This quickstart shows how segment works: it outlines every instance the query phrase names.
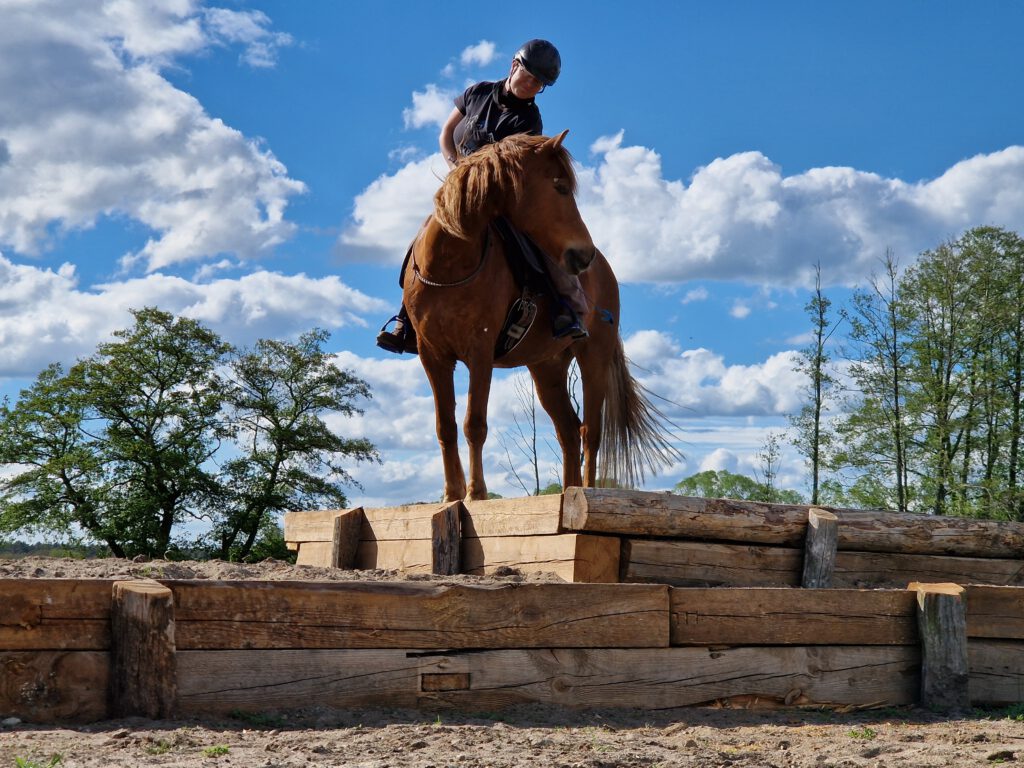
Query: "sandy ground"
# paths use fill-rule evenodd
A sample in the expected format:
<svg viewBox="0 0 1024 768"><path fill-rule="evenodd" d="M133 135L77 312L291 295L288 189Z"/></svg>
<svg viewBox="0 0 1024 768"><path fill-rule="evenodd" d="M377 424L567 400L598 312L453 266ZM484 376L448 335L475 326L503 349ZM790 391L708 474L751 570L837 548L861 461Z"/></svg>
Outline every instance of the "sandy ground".
<svg viewBox="0 0 1024 768"><path fill-rule="evenodd" d="M630 710L577 711L538 705L482 715L404 710L327 710L315 708L234 720L107 721L77 728L14 722L0 711L0 767L35 768L62 766L168 766L174 768L222 766L347 766L369 768L517 767L588 768L679 766L813 767L976 766L1024 763L1024 709L941 716L917 709L846 712L818 709L689 708L655 712ZM404 578L390 571L346 572L267 562L252 565L221 563L136 563L120 560L81 561L36 558L0 562L0 578L112 578L116 577L327 580ZM455 578L460 581L527 580L514 571L496 579Z"/></svg>

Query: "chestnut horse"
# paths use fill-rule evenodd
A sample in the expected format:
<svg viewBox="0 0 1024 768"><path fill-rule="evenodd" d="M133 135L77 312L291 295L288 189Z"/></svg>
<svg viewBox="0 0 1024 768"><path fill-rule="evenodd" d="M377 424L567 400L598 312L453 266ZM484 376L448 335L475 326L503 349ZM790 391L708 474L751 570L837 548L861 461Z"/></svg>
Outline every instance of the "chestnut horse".
<svg viewBox="0 0 1024 768"><path fill-rule="evenodd" d="M575 202L576 179L570 156L562 146L567 131L555 138L519 135L485 147L463 160L449 173L435 197L435 212L415 239L403 279L404 303L418 338L419 355L434 395L437 433L444 463L444 501L487 498L482 459L487 429L486 415L493 368L529 367L539 399L552 420L563 455L563 488L609 481L633 486L650 470L679 456L660 430L658 414L628 371L618 330L619 306L618 284L608 262L595 247ZM489 226L500 215L528 236L566 272L578 276L591 308L581 318L590 336L581 340L552 338L552 298L538 298L536 320L517 346L497 359L495 349L510 308L522 293L505 258L503 241ZM469 449L469 479L468 486L459 455L455 410L454 367L459 360L469 369L469 390L464 430ZM568 369L573 357L578 361L583 391L583 422L576 415L567 388Z"/></svg>

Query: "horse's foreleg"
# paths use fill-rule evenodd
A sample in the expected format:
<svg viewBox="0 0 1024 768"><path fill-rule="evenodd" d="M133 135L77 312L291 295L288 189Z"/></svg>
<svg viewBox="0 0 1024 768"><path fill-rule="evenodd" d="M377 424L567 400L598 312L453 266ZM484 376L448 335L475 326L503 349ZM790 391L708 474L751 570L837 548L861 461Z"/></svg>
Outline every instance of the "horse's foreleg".
<svg viewBox="0 0 1024 768"><path fill-rule="evenodd" d="M433 358L426 349L420 349L420 355L422 364L432 389L435 403L436 431L442 454L445 480L444 489L444 502L464 499L466 491L466 481L458 450L458 430L455 416L454 361L444 361Z"/></svg>
<svg viewBox="0 0 1024 768"><path fill-rule="evenodd" d="M567 388L567 373L571 358L567 354L541 363L529 366L535 385L538 398L551 419L563 454L563 488L581 485L580 448L580 420L572 404Z"/></svg>
<svg viewBox="0 0 1024 768"><path fill-rule="evenodd" d="M464 432L467 441L469 454L469 483L466 495L467 500L479 500L488 498L483 469L483 449L487 434L487 408L492 376L492 362L487 360L482 362L468 365L469 371L469 385Z"/></svg>
<svg viewBox="0 0 1024 768"><path fill-rule="evenodd" d="M598 456L602 441L604 411L609 393L611 356L608 351L606 339L598 339L602 344L596 344L592 337L576 355L582 381L584 417L580 432L582 440L583 464L583 486L588 487L595 487L599 481L598 468Z"/></svg>

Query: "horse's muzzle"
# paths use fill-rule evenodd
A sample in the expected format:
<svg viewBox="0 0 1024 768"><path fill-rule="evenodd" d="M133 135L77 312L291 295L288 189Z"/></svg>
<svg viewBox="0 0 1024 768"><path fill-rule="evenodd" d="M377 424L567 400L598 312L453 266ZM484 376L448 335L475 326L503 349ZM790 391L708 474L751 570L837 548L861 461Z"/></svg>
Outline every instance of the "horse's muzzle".
<svg viewBox="0 0 1024 768"><path fill-rule="evenodd" d="M563 255L563 263L568 273L574 275L578 275L586 270L590 265L594 259L596 254L596 248L591 247L589 248L570 248L565 251Z"/></svg>

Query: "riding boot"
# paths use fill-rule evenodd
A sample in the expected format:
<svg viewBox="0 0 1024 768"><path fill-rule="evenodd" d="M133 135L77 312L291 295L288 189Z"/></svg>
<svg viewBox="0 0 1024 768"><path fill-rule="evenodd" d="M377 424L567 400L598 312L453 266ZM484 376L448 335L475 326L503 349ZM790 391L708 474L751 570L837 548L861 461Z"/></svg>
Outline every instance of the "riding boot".
<svg viewBox="0 0 1024 768"><path fill-rule="evenodd" d="M386 322L377 336L376 341L377 346L389 352L399 354L405 352L417 354L418 348L416 335L403 304L398 313ZM393 331L387 331L388 323L395 323Z"/></svg>
<svg viewBox="0 0 1024 768"><path fill-rule="evenodd" d="M554 339L570 336L575 340L586 339L589 335L588 331L583 326L577 313L564 299L560 298L558 306L552 322Z"/></svg>

